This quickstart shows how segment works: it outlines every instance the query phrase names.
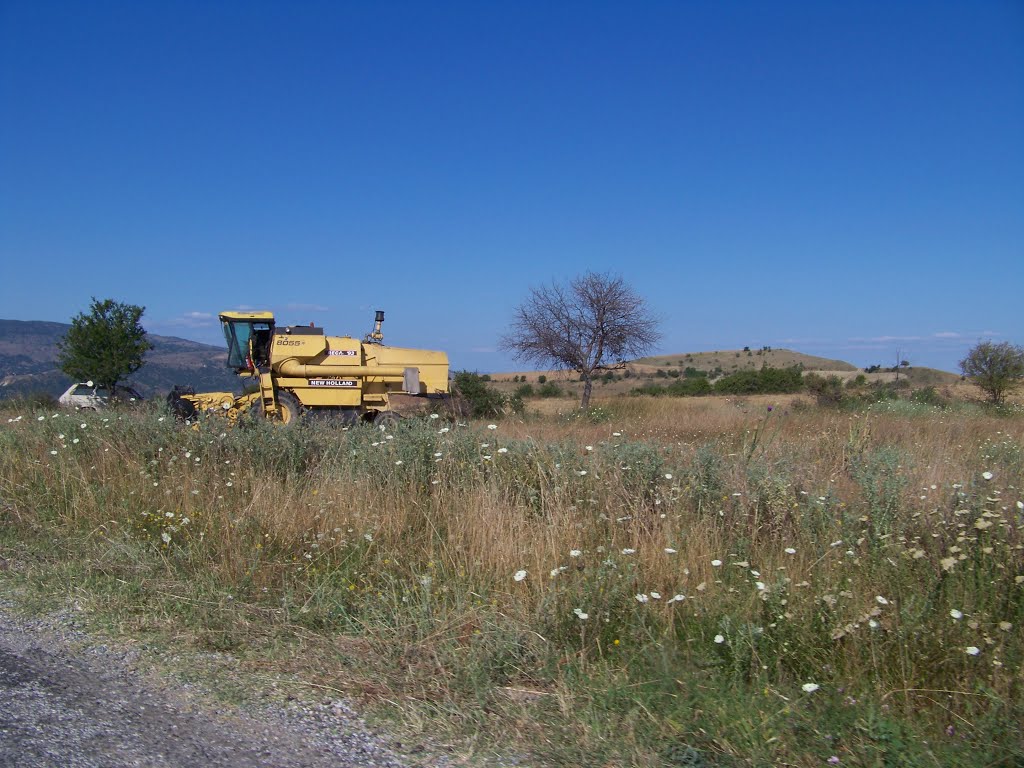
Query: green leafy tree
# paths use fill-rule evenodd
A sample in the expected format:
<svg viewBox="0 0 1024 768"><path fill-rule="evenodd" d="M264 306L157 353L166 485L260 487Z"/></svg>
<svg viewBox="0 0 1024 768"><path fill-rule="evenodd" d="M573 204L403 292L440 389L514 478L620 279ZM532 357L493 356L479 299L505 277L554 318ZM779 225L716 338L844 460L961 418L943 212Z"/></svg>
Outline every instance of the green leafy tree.
<svg viewBox="0 0 1024 768"><path fill-rule="evenodd" d="M986 393L991 401L997 405L1003 403L1007 394L1024 379L1024 347L1013 345L1007 342L996 343L984 341L971 348L964 359L960 361L961 372Z"/></svg>
<svg viewBox="0 0 1024 768"><path fill-rule="evenodd" d="M117 385L141 367L145 353L152 347L140 322L145 308L108 299L99 301L92 297L89 314L80 313L72 319L71 326L62 341L58 342L58 364L67 375L77 381L91 380L108 389L112 396L116 394Z"/></svg>

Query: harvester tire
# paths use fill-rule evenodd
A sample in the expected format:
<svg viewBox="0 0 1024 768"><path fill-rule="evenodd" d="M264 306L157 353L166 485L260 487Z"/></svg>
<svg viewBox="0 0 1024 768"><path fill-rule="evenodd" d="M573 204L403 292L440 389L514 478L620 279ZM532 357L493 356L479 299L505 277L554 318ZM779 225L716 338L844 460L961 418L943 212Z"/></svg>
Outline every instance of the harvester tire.
<svg viewBox="0 0 1024 768"><path fill-rule="evenodd" d="M175 386L171 393L167 397L166 402L171 413L175 419L181 422L185 422L196 419L197 411L195 404L190 401L183 398L182 394L194 394L194 389L191 387L185 387Z"/></svg>
<svg viewBox="0 0 1024 768"><path fill-rule="evenodd" d="M280 389L276 394L277 406L277 412L273 419L285 426L295 426L300 420L302 409L299 400L291 393ZM258 399L252 410L254 415L258 418L266 417L262 402Z"/></svg>
<svg viewBox="0 0 1024 768"><path fill-rule="evenodd" d="M381 430L385 430L392 429L398 422L400 417L395 411L378 411L374 417L373 422L373 426Z"/></svg>

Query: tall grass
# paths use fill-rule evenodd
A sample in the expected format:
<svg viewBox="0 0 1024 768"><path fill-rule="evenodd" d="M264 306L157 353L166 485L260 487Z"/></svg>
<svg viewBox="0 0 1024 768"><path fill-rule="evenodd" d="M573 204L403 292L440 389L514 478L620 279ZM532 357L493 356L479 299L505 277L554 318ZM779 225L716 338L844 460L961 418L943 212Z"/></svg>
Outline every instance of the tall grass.
<svg viewBox="0 0 1024 768"><path fill-rule="evenodd" d="M796 406L792 398L677 401L631 398L600 403L591 415L537 414L513 421L459 425L428 419L401 423L392 432L312 426L226 430L216 420L189 431L155 414L12 413L0 421L0 500L5 554L127 632L167 632L197 647L231 651L256 670L283 669L386 706L412 726L470 739L474 751L516 742L549 764L724 765L1015 765L1024 760L1021 662L1024 658L1024 424L1019 416L919 408L841 413Z"/></svg>

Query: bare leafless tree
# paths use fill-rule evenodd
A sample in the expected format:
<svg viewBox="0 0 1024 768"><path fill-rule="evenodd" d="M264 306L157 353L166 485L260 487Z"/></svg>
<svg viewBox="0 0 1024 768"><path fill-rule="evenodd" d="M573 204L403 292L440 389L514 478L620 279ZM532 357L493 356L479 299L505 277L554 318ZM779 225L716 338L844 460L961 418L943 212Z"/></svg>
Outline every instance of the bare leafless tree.
<svg viewBox="0 0 1024 768"><path fill-rule="evenodd" d="M641 297L618 276L588 272L567 283L531 288L529 297L515 309L509 332L500 339L500 346L518 359L541 366L550 365L578 372L584 385L580 407L585 410L589 405L595 372L622 366L627 357L641 356L659 340L658 321Z"/></svg>

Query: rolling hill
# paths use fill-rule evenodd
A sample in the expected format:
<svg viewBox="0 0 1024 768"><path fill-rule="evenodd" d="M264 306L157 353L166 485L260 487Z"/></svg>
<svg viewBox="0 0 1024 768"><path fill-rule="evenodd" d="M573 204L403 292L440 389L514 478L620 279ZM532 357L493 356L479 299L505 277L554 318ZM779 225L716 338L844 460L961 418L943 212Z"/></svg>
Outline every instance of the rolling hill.
<svg viewBox="0 0 1024 768"><path fill-rule="evenodd" d="M808 371L849 372L858 371L857 367L845 361L823 358L789 350L775 348L764 350L731 350L677 354L642 358L632 362L639 372L645 369L655 370L659 368L683 370L688 367L710 372L720 370L727 374L746 369L758 369L764 366L775 368L785 368L797 365Z"/></svg>
<svg viewBox="0 0 1024 768"><path fill-rule="evenodd" d="M73 382L57 368L57 343L71 326L63 323L34 321L0 320L0 400L40 393L58 396ZM128 382L146 398L164 396L175 384L190 384L198 390L240 391L239 380L226 366L226 351L222 348L177 338L149 334L148 338L153 344L153 349L148 352L143 366Z"/></svg>
<svg viewBox="0 0 1024 768"><path fill-rule="evenodd" d="M669 378L682 375L688 368L707 374L712 380L744 370L755 370L765 366L775 368L801 367L806 372L849 379L865 372L849 362L810 355L786 349L748 350L744 349L672 354L647 357L628 362L622 370L614 371L610 379L600 380L599 392L611 395L628 393L644 380ZM558 384L567 393L576 396L580 387L577 373L563 370L534 370L491 374L491 378L502 391L514 391L516 383L537 383L541 376ZM960 379L959 375L935 369L914 366L900 370L899 377L913 387L947 385L955 384ZM897 377L890 369L864 375L868 382L891 381Z"/></svg>

